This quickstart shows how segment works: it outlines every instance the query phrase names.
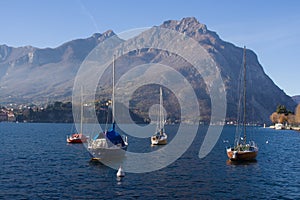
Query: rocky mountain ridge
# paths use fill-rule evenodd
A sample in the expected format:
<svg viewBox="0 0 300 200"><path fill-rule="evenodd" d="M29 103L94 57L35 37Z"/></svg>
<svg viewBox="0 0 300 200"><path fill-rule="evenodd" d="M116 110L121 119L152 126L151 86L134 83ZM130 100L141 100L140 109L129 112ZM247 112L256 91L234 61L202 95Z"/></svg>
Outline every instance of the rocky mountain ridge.
<svg viewBox="0 0 300 200"><path fill-rule="evenodd" d="M93 48L101 42L115 34L111 30L101 34L98 33L86 39L73 40L53 49L49 48L41 49L29 46L16 48L0 45L0 84L1 92L0 97L3 102L41 102L59 100L70 100L71 98L74 79L81 63ZM208 30L206 25L199 23L197 19L191 17L184 18L180 21L172 20L165 21L160 27L177 31L185 34L200 43L214 60L219 69L226 88L227 106L227 120L233 120L237 117L238 87L243 57L243 49L221 39L215 32ZM266 122L278 104L285 105L292 111L295 107L296 103L279 88L274 83L265 73L258 61L257 56L254 52L248 49L247 54L248 78L251 82L248 87L248 102L249 112L253 113L252 121ZM179 60L175 57L164 52L149 49L134 52L129 55L124 55L123 59L118 60L119 65L130 67L128 59L137 63L159 63L170 64L172 59L176 59L171 63L176 65L179 71L187 77L189 77L189 81L193 83L193 88L196 92L201 106L202 119L209 122L210 106L210 99L207 93L205 83L198 77L193 77L193 72L187 63ZM146 113L154 102L151 99L145 100L145 90L138 90L132 100L132 108ZM166 100L176 104L176 97L169 92L166 96ZM172 107L170 102L168 109L172 114ZM181 115L174 111L173 115ZM125 72L125 67L122 71L118 73Z"/></svg>
<svg viewBox="0 0 300 200"><path fill-rule="evenodd" d="M0 45L0 80L1 96L2 102L38 102L70 99L74 78L81 63L93 48L106 39L115 34L110 30L102 34L97 33L86 39L79 39L67 42L56 48L49 48L41 49L29 46L15 48L4 45Z"/></svg>

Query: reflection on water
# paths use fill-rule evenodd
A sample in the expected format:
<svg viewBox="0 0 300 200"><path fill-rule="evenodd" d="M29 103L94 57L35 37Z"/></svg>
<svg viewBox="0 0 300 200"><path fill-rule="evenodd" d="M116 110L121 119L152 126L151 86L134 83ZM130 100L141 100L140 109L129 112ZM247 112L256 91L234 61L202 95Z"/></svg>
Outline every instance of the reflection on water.
<svg viewBox="0 0 300 200"><path fill-rule="evenodd" d="M116 157L103 159L91 158L89 162L91 164L89 165L100 166L111 167L115 169L118 169L119 167L124 165L124 162L126 158L126 155L122 157Z"/></svg>
<svg viewBox="0 0 300 200"><path fill-rule="evenodd" d="M235 161L228 159L226 162L227 165L252 165L257 163L257 162L256 158L255 160L243 161Z"/></svg>

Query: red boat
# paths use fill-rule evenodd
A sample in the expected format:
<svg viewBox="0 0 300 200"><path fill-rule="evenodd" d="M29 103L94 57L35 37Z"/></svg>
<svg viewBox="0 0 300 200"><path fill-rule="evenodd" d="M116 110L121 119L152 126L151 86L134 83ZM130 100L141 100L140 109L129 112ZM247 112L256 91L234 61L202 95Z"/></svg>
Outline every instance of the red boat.
<svg viewBox="0 0 300 200"><path fill-rule="evenodd" d="M77 131L81 133L77 133L70 135L67 136L67 143L85 143L87 142L89 137L84 135L83 133L82 135L83 131L83 108L84 106L82 98L83 98L82 95L83 91L82 93L82 87L81 89L81 101L80 118L80 129L81 130Z"/></svg>
<svg viewBox="0 0 300 200"><path fill-rule="evenodd" d="M80 133L81 134L73 134L69 136L67 136L67 142L70 143L83 143L87 142L88 138L88 137Z"/></svg>

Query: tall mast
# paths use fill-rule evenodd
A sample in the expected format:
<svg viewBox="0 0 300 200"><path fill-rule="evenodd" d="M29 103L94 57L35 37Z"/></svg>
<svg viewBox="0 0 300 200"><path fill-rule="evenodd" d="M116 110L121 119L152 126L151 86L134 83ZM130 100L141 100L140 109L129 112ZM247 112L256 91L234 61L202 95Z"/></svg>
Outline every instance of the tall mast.
<svg viewBox="0 0 300 200"><path fill-rule="evenodd" d="M115 96L114 98L115 94L115 55L113 55L113 61L112 65L113 63L112 76L112 123L116 122L115 121L114 116L115 118Z"/></svg>
<svg viewBox="0 0 300 200"><path fill-rule="evenodd" d="M80 118L80 133L83 134L83 105L84 107L83 102L83 87L81 87L81 93L80 98L81 96L80 101L81 99L80 104L80 112L81 110L80 115L81 115Z"/></svg>
<svg viewBox="0 0 300 200"><path fill-rule="evenodd" d="M244 88L243 93L244 103L243 101L244 105L244 112L243 119L244 135L244 144L246 144L246 46L244 46L243 60L244 68Z"/></svg>
<svg viewBox="0 0 300 200"><path fill-rule="evenodd" d="M159 121L160 129L164 128L162 126L163 124L162 119L163 121L162 117L163 119L162 114L162 108L163 104L162 99L162 87L160 87L160 102L159 113L159 117L160 123Z"/></svg>

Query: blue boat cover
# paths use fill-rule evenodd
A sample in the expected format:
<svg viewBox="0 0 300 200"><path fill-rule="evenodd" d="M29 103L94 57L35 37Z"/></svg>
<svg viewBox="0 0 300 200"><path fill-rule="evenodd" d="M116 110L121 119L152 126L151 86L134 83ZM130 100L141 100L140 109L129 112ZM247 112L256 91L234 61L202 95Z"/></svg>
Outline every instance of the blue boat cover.
<svg viewBox="0 0 300 200"><path fill-rule="evenodd" d="M118 133L113 129L109 130L106 134L106 137L115 145L120 144L121 142L122 146L125 146L125 144L123 140L123 139L119 133Z"/></svg>
<svg viewBox="0 0 300 200"><path fill-rule="evenodd" d="M109 140L112 144L116 145L118 144L122 144L122 147L126 145L125 144L123 140L123 139L119 133L115 131L115 124L114 122L112 128L105 133L105 135ZM100 133L100 134L95 137L99 138L104 137L102 136L104 135Z"/></svg>

